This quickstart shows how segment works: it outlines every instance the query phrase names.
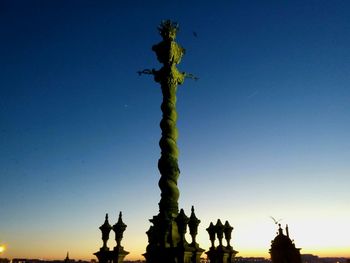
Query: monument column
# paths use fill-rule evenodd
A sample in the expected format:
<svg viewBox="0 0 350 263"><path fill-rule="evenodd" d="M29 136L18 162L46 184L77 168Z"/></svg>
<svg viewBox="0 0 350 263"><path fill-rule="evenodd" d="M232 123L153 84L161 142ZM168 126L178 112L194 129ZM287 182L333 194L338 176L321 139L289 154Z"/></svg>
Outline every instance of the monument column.
<svg viewBox="0 0 350 263"><path fill-rule="evenodd" d="M139 72L139 74L150 74L154 76L155 81L161 85L163 100L161 105L162 115L160 126L162 132L159 144L161 151L161 156L158 162L158 168L161 176L158 184L161 191L161 198L159 204L159 213L150 220L153 224L147 232L149 243L144 255L148 263L150 262L155 263L190 262L196 249L189 246L187 242L184 238L188 224L184 214L179 214L179 208L178 203L179 195L179 191L177 183L180 173L178 162L178 149L177 145L178 131L176 125L177 118L176 105L176 93L178 85L181 85L186 77L195 78L190 74L180 72L176 67L180 62L185 50L179 44L175 42L176 34L179 28L177 23L167 20L162 22L158 29L162 38L161 42L153 46L152 50L156 53L158 61L163 65L159 70L152 69L152 70L147 69Z"/></svg>

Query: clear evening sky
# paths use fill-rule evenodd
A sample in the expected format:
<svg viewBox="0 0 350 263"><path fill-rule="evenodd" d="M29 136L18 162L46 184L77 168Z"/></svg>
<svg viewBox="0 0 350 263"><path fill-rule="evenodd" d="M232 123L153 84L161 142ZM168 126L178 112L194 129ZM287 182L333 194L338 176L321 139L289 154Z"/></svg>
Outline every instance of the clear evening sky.
<svg viewBox="0 0 350 263"><path fill-rule="evenodd" d="M179 163L181 171L179 180L180 196L179 206L189 215L191 205L195 206L197 216L201 219L198 240L202 248L209 249L209 239L205 229L211 221L228 220L234 227L232 244L241 256L268 256L268 249L277 229L270 217L283 218L282 225L289 224L290 235L302 252L326 256L350 256L350 46L350 1L279 1L203 1L18 1L2 0L0 4L0 178L0 245L6 245L2 257L64 258L68 250L71 258L91 259L102 244L99 227L108 211L111 225L116 222L119 211L123 212L124 222L128 225L122 244L130 253L129 259L141 258L147 244L148 219L157 214L159 197L157 161L159 156L161 90L151 76L137 76L137 70L160 67L150 47L161 40L156 29L162 19L172 19L180 23L177 41L187 49L179 69L199 76L199 81L187 80L178 90ZM112 232L108 246L115 246Z"/></svg>

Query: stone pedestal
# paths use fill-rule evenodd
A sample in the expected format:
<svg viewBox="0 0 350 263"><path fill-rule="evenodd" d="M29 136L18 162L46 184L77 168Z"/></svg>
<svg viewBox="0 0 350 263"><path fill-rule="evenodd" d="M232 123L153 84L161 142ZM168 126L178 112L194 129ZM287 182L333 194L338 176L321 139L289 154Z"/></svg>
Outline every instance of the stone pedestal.
<svg viewBox="0 0 350 263"><path fill-rule="evenodd" d="M238 252L232 249L233 248L229 248L222 246L218 246L217 248L213 248L213 247L207 252L206 253L210 262L211 263L232 263L235 256Z"/></svg>
<svg viewBox="0 0 350 263"><path fill-rule="evenodd" d="M115 247L111 253L111 258L113 263L119 263L123 262L123 261L125 257L125 256L129 254L129 252L125 251L123 247L119 246L121 247Z"/></svg>
<svg viewBox="0 0 350 263"><path fill-rule="evenodd" d="M98 258L99 263L108 263L109 261L109 255L110 253L109 248L99 248L101 249L97 252L93 254Z"/></svg>
<svg viewBox="0 0 350 263"><path fill-rule="evenodd" d="M115 248L111 251L108 249L103 249L101 248L98 252L94 253L100 263L122 263L125 257L125 256L129 254L130 253L126 251L121 247L117 248Z"/></svg>
<svg viewBox="0 0 350 263"><path fill-rule="evenodd" d="M159 215L150 220L153 224L147 232L148 238L148 245L146 249L146 253L144 255L147 263L200 263L200 257L204 251L195 241L195 237L197 232L197 228L200 221L195 216L193 207L190 219L184 214L183 208L177 216L177 217L163 217ZM185 236L187 229L189 226L192 237L192 243L190 244L186 241ZM192 224L195 220L198 224Z"/></svg>

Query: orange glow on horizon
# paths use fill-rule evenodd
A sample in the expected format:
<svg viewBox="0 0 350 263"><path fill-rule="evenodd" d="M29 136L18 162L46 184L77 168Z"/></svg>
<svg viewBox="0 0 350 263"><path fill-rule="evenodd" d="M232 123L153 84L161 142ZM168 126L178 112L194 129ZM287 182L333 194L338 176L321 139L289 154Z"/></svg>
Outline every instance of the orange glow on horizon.
<svg viewBox="0 0 350 263"><path fill-rule="evenodd" d="M5 251L5 247L6 246L2 245L0 247L0 253L3 253Z"/></svg>
<svg viewBox="0 0 350 263"><path fill-rule="evenodd" d="M293 217L289 213L285 216L288 220L289 224L289 233L297 248L301 248L301 254L311 254L320 257L339 257L350 258L350 249L347 238L349 235L347 231L346 224L347 212L343 212L344 217L334 218L322 217L316 214L310 215L303 213L303 218ZM64 259L68 250L71 259L82 260L98 259L92 254L100 248L101 242L100 234L97 230L86 238L84 243L80 242L80 235L76 235L74 238L70 239L64 234L53 243L50 238L40 237L36 236L35 240L30 242L30 246L28 246L29 242L15 239L5 238L11 245L10 249L3 244L7 258L41 258L51 260ZM269 217L245 213L245 218L226 213L225 218L230 218L230 222L234 226L233 237L231 241L231 246L238 251L237 257L261 257L269 259L270 257L269 251L271 242L276 236L276 226L270 222ZM147 237L138 228L139 220L131 221L130 219L127 231L123 240L122 244L125 250L131 253L124 259L129 260L144 260L143 253L145 253L147 244ZM202 248L208 251L210 243L205 227L209 225L209 215L201 215L202 218L206 218L199 227L198 235L196 240ZM111 248L116 244L111 236L108 246ZM329 221L332 222L332 227L325 227ZM187 233L186 240L190 242L191 238ZM147 223L140 227L146 229ZM207 257L204 252L201 257ZM312 218L318 217L317 222Z"/></svg>
<svg viewBox="0 0 350 263"><path fill-rule="evenodd" d="M300 254L311 254L320 257L339 257L350 258L349 248L343 247L342 248L316 249L302 249ZM268 259L270 258L270 254L268 252L268 248L266 249L254 249L240 250L236 257L262 257ZM129 249L130 253L124 260L144 260L143 253L145 253L145 249L133 250ZM87 260L96 259L94 255L75 252L70 259L80 260L79 259L83 260ZM49 255L43 256L45 255L40 255L39 258L50 260L55 260L64 258L60 254L59 256ZM10 258L37 258L39 257L34 255L11 255ZM202 257L206 257L206 253L202 253ZM2 248L5 249L2 245L0 248ZM205 247L206 251L209 249Z"/></svg>

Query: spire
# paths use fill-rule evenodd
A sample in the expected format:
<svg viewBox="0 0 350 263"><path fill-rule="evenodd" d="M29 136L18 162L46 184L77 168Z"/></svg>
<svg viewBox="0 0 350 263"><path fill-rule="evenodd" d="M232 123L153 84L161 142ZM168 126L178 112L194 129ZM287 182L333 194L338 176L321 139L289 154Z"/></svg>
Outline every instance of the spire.
<svg viewBox="0 0 350 263"><path fill-rule="evenodd" d="M70 262L69 256L69 252L67 251L66 257L64 261L65 263Z"/></svg>
<svg viewBox="0 0 350 263"><path fill-rule="evenodd" d="M120 211L117 223L114 225L113 226L113 230L115 233L115 238L117 245L116 247L121 247L121 241L123 237L123 234L127 226L122 220L122 212Z"/></svg>
<svg viewBox="0 0 350 263"><path fill-rule="evenodd" d="M102 235L103 245L102 249L107 249L108 251L107 242L109 238L109 234L112 228L108 221L108 214L106 213L104 224L99 227L100 231L101 229Z"/></svg>
<svg viewBox="0 0 350 263"><path fill-rule="evenodd" d="M100 229L102 233L103 246L100 249L100 250L93 254L98 258L99 263L121 263L126 255L130 253L126 251L123 248L120 244L121 241L126 227L122 220L122 214L120 211L118 221L113 227L109 224L108 219L108 214L106 214L104 224L100 226ZM112 229L115 233L115 238L117 245L113 250L110 250L107 246L107 242L109 238L109 234Z"/></svg>
<svg viewBox="0 0 350 263"><path fill-rule="evenodd" d="M194 210L194 206L192 206L191 209L191 214L189 220L189 227L190 233L192 240L191 246L198 246L198 244L196 242L196 237L198 233L198 227L201 221L196 217Z"/></svg>
<svg viewBox="0 0 350 263"><path fill-rule="evenodd" d="M283 229L281 228L281 224L278 224L279 227L278 232L279 235L283 235Z"/></svg>
<svg viewBox="0 0 350 263"><path fill-rule="evenodd" d="M289 233L288 224L286 224L286 233L287 237L289 237Z"/></svg>

